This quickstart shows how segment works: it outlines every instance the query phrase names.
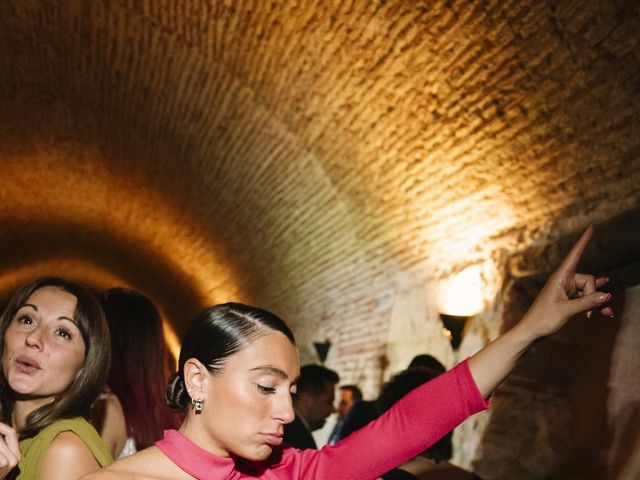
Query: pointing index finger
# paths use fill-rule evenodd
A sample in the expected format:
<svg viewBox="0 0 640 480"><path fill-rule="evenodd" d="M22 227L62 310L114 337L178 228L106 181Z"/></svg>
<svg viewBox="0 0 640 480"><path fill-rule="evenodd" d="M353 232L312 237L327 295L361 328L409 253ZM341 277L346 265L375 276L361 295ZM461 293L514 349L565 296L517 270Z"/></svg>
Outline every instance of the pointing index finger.
<svg viewBox="0 0 640 480"><path fill-rule="evenodd" d="M558 270L562 272L575 271L575 270L584 251L593 234L593 226L590 225L583 233L576 243L574 245L563 261Z"/></svg>

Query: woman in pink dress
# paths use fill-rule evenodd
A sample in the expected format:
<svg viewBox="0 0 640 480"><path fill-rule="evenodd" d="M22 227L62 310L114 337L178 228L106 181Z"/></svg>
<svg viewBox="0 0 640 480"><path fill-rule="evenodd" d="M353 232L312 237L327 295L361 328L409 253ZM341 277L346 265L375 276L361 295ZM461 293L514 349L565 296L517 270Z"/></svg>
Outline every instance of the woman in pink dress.
<svg viewBox="0 0 640 480"><path fill-rule="evenodd" d="M282 444L283 426L294 418L291 398L299 371L299 360L292 333L282 320L270 312L240 304L227 304L211 307L196 317L184 339L177 374L170 383L168 398L173 406L186 410L185 420L178 430L168 430L156 445L117 462L86 479L243 479L296 480L374 479L425 450L466 418L488 406L488 397L512 369L519 358L535 340L553 333L562 327L570 317L580 312L599 309L606 315L614 315L608 304L611 295L598 290L607 280L575 272L578 261L593 232L588 228L559 268L551 277L529 310L517 325L467 360L408 394L378 419L334 445L317 450L298 450Z"/></svg>

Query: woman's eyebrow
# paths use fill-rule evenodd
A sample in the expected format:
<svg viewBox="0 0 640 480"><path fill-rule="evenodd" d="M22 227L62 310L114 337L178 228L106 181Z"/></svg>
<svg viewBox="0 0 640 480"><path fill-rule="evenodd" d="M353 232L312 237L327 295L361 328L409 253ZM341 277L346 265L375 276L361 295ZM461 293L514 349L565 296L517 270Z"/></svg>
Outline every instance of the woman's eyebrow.
<svg viewBox="0 0 640 480"><path fill-rule="evenodd" d="M275 375L283 379L288 379L288 375L282 370L276 367L270 366L260 366L258 367L253 368L249 371L266 371Z"/></svg>
<svg viewBox="0 0 640 480"><path fill-rule="evenodd" d="M69 321L74 324L77 325L77 322L72 318L71 318L65 316L61 316L57 318L59 319L57 320L65 320Z"/></svg>
<svg viewBox="0 0 640 480"><path fill-rule="evenodd" d="M30 307L37 312L38 310L37 306L33 304L26 303L19 308L18 311L23 308L26 307ZM77 325L77 323L74 319L63 315L63 316L58 317L58 320L67 320Z"/></svg>

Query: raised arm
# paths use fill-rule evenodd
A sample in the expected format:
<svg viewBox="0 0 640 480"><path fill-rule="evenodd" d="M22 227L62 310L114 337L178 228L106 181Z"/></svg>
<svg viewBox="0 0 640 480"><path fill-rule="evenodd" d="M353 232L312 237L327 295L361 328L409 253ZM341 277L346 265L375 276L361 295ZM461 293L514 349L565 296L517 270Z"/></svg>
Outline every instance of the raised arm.
<svg viewBox="0 0 640 480"><path fill-rule="evenodd" d="M534 341L557 331L573 316L581 312L587 312L586 316L590 318L592 309L600 308L604 315L613 316L613 310L605 304L612 298L610 294L597 291L597 288L606 284L609 279L576 273L576 269L581 256L593 233L593 228L589 227L578 240L560 266L551 276L521 321L509 331L481 350L469 360L469 366L473 377L480 391L485 398L491 394L515 366L516 362Z"/></svg>

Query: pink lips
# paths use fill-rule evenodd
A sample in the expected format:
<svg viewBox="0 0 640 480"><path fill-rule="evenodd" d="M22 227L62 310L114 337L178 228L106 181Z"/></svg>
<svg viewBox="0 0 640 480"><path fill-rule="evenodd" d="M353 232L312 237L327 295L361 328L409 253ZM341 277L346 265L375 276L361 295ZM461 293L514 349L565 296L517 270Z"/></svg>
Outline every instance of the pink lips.
<svg viewBox="0 0 640 480"><path fill-rule="evenodd" d="M15 363L18 370L23 373L29 374L41 369L39 363L35 360L29 357L24 355L20 355L15 359Z"/></svg>
<svg viewBox="0 0 640 480"><path fill-rule="evenodd" d="M273 446L277 446L282 444L283 440L283 435L279 433L262 433L261 435L265 442L266 443Z"/></svg>

